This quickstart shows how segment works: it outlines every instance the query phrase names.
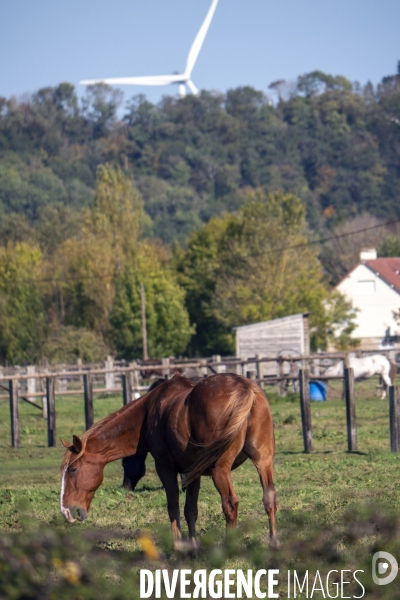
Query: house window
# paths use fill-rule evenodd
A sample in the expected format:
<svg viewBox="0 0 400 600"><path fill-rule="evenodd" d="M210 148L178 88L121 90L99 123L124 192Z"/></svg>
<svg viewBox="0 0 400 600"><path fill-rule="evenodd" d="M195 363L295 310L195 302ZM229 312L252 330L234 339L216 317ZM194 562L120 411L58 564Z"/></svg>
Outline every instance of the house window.
<svg viewBox="0 0 400 600"><path fill-rule="evenodd" d="M357 289L358 295L366 296L373 295L374 295L376 290L375 287L375 281L373 280L359 280L357 283Z"/></svg>

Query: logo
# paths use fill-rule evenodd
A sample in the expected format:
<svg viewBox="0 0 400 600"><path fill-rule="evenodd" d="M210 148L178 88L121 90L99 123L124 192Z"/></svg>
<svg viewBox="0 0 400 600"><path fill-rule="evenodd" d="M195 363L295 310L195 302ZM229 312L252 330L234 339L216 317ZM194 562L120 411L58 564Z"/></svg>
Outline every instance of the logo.
<svg viewBox="0 0 400 600"><path fill-rule="evenodd" d="M378 585L386 585L392 582L396 577L398 573L398 565L397 561L394 556L387 552L381 551L375 553L372 560L372 575L374 583Z"/></svg>

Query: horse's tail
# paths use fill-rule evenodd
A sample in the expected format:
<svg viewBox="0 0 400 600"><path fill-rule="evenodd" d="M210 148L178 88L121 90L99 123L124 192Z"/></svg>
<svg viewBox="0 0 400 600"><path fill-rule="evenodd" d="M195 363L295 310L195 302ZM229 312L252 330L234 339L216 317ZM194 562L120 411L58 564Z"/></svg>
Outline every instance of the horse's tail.
<svg viewBox="0 0 400 600"><path fill-rule="evenodd" d="M391 382L392 385L394 385L394 380L397 374L397 363L390 359L389 360L390 366L390 370L389 375Z"/></svg>
<svg viewBox="0 0 400 600"><path fill-rule="evenodd" d="M229 447L237 436L248 416L255 400L258 387L255 383L248 381L248 385L244 391L241 386L230 394L229 398L225 406L220 415L214 431L218 433L218 438L207 443L199 445L202 450L200 456L185 474L183 481L184 488L200 476L203 472L216 462Z"/></svg>

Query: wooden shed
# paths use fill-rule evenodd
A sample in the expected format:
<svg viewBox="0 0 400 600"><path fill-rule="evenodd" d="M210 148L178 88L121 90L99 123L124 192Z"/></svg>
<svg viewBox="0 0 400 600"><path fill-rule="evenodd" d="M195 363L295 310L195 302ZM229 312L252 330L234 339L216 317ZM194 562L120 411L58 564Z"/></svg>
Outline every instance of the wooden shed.
<svg viewBox="0 0 400 600"><path fill-rule="evenodd" d="M236 356L242 358L251 358L258 355L261 357L275 357L279 355L295 356L298 355L307 355L310 351L309 324L308 313L302 313L281 318L242 326L236 328ZM271 370L275 371L276 366L271 363Z"/></svg>

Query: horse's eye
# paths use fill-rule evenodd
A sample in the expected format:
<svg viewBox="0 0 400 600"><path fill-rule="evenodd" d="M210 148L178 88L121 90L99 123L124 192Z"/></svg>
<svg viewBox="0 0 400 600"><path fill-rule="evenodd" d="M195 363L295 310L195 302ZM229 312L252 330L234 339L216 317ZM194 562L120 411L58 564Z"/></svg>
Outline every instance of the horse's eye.
<svg viewBox="0 0 400 600"><path fill-rule="evenodd" d="M76 471L77 469L77 467L70 467L69 466L68 471L72 473Z"/></svg>

